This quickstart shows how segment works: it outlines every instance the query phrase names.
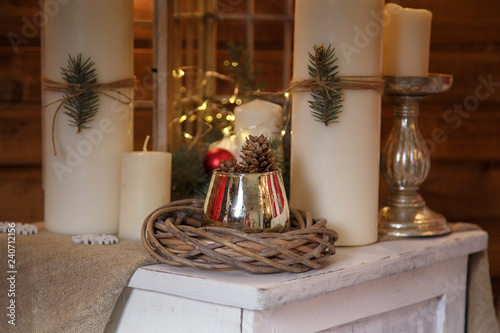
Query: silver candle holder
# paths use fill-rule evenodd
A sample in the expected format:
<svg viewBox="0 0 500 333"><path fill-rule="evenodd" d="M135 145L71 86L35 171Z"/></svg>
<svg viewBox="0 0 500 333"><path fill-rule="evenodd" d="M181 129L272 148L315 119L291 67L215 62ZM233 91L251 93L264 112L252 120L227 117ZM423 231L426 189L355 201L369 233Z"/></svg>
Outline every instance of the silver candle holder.
<svg viewBox="0 0 500 333"><path fill-rule="evenodd" d="M391 189L391 193L385 200L379 214L379 233L397 237L419 237L443 235L449 233L450 229L444 216L429 209L422 197L417 191L428 175L430 168L430 155L419 128L418 119L420 102L429 95L445 92L451 87L453 79L452 75L442 74L430 74L426 77L404 77L388 76L384 77L384 92L389 99L394 102L394 124L382 152L381 161L381 170Z"/></svg>
<svg viewBox="0 0 500 333"><path fill-rule="evenodd" d="M288 231L290 224L288 203L280 170L261 173L228 173L215 169L212 174L211 180L204 205L204 213L202 226L223 227L238 229L245 232L268 231L282 232Z"/></svg>

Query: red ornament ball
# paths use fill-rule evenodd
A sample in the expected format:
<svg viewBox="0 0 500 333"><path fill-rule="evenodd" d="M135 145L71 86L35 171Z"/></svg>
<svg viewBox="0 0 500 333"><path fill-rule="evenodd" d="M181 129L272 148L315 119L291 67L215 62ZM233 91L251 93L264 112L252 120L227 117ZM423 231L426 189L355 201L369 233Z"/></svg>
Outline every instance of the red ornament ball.
<svg viewBox="0 0 500 333"><path fill-rule="evenodd" d="M208 151L205 156L203 162L205 169L207 172L211 172L216 169L219 168L220 162L223 160L227 160L231 159L235 160L235 158L231 152L225 149L221 148L213 148Z"/></svg>

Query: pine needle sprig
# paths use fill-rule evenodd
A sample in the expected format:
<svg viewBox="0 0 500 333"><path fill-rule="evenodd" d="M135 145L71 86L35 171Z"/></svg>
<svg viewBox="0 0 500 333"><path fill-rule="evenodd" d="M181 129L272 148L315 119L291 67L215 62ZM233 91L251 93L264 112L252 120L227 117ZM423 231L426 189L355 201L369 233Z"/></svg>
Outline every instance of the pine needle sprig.
<svg viewBox="0 0 500 333"><path fill-rule="evenodd" d="M97 113L99 106L99 97L97 92L76 85L85 85L97 83L97 75L94 62L89 57L85 61L81 60L83 55L79 54L75 57L69 56L68 64L67 68L61 68L61 73L64 81L69 84L66 92L64 96L64 103L65 113L69 118L69 125L77 127L78 133L90 123Z"/></svg>
<svg viewBox="0 0 500 333"><path fill-rule="evenodd" d="M210 179L205 170L203 164L203 152L200 151L187 145L181 145L179 149L172 154L172 178L171 182L172 192L172 200L177 200L189 198L195 196L199 198L200 194L203 198L207 191Z"/></svg>
<svg viewBox="0 0 500 333"><path fill-rule="evenodd" d="M334 63L338 60L335 56L335 49L330 45L325 49L323 45L313 45L314 54L308 52L310 62L308 65L308 70L310 77L318 81L317 85L312 88L312 100L308 102L312 110L312 116L318 121L324 123L326 127L331 123L337 122L340 113L342 109L343 96L340 88L330 88L326 85L331 82L339 82L338 71L338 66ZM324 84L318 84L323 81Z"/></svg>

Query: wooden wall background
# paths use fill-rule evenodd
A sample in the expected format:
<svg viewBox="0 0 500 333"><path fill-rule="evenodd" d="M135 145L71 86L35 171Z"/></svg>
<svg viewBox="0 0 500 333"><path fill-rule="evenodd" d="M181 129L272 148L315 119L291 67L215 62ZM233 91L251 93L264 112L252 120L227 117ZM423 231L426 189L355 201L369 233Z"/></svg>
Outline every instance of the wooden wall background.
<svg viewBox="0 0 500 333"><path fill-rule="evenodd" d="M420 126L424 137L430 142L432 161L431 171L420 192L431 208L442 213L451 221L467 221L477 223L490 233L489 255L495 292L500 292L500 4L498 0L457 1L401 0L403 6L430 9L433 13L430 72L454 74L454 84L449 92L428 98L421 106ZM0 220L29 222L43 220L43 192L41 186L41 115L40 92L40 30L38 0L1 0L0 5ZM152 65L152 29L139 26L136 30L135 68L139 82L147 78ZM279 63L274 45L280 42L280 35L264 33L257 33L259 48L256 58L263 63L262 71L268 79L280 74L275 72ZM136 109L135 116L136 149L140 147L144 136L151 132L151 112L146 109ZM152 19L152 0L136 1L136 19ZM382 141L386 138L392 125L392 106L385 100L382 123ZM151 99L151 91L139 85L136 95L141 99ZM390 190L381 176L380 199L384 199ZM281 0L267 1L270 6L279 4ZM282 87L270 85L269 90ZM226 29L229 35L235 30ZM228 0L218 0L224 4Z"/></svg>

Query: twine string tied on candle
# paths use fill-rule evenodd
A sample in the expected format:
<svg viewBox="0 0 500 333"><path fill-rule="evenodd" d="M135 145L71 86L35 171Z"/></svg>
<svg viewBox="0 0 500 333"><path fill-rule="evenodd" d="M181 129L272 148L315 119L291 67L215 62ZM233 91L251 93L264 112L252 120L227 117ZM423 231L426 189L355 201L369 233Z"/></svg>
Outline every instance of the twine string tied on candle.
<svg viewBox="0 0 500 333"><path fill-rule="evenodd" d="M309 65L310 74L312 69L317 74L316 77L302 80L292 81L288 87L285 90L274 93L270 92L263 92L257 91L253 93L253 95L275 97L283 95L286 93L296 92L317 91L325 91L329 99L330 97L328 91L337 91L345 89L350 90L364 90L368 89L375 90L379 92L383 92L384 83L382 75L364 75L358 76L354 75L346 76L337 76L337 73L325 77L320 75L321 71L322 63L325 59L325 52L330 52L330 45L326 51L323 45L319 45L314 47L315 52L313 57L310 53L309 55L311 58L311 65ZM333 59L332 64L337 60Z"/></svg>
<svg viewBox="0 0 500 333"><path fill-rule="evenodd" d="M43 109L54 104L59 103L54 114L52 121L52 128L51 132L53 151L55 156L57 153L55 142L55 121L58 113L61 108L67 101L77 97L86 92L95 92L106 96L122 104L128 105L133 102L133 99L117 89L124 88L135 88L136 79L133 77L114 81L107 83L92 83L76 84L53 80L43 76L43 90L57 92L66 93L76 91L75 93L56 100L43 105Z"/></svg>
<svg viewBox="0 0 500 333"><path fill-rule="evenodd" d="M313 91L325 89L327 91L331 91L339 89L352 90L375 90L379 92L383 92L384 83L382 76L340 76L338 81L328 81L319 77L314 79L312 78L302 80L292 81L288 87L284 90L273 92L256 91L251 94L255 96L270 97L278 97L284 95L285 93Z"/></svg>
<svg viewBox="0 0 500 333"><path fill-rule="evenodd" d="M336 122L342 107L344 89L353 90L375 90L379 92L383 92L384 84L382 76L378 75L361 75L339 76L339 66L334 64L339 59L335 57L335 48L330 45L326 48L322 44L318 46L314 45L314 54L309 53L310 64L307 66L310 78L291 82L289 86L285 90L274 93L262 92L258 91L253 93L254 96L258 96L277 97L292 92L305 92L310 91L312 95L312 100L308 102L311 109L311 113L315 120L320 122L327 126L332 122Z"/></svg>

